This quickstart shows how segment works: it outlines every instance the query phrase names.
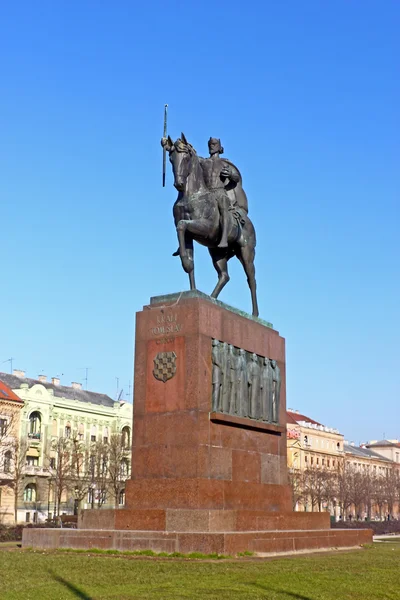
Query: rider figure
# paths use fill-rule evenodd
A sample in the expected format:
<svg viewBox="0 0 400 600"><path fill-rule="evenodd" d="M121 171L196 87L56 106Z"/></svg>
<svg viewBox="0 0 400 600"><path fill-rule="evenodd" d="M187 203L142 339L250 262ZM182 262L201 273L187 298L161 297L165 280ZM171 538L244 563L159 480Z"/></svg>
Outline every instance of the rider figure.
<svg viewBox="0 0 400 600"><path fill-rule="evenodd" d="M215 198L217 202L221 218L222 230L221 239L218 245L219 249L228 247L229 220L229 210L231 203L226 188L231 181L235 183L239 182L240 177L229 164L220 157L224 150L219 139L209 137L208 145L210 157L206 159L200 159L200 163L202 167L206 186L210 191L215 193Z"/></svg>
<svg viewBox="0 0 400 600"><path fill-rule="evenodd" d="M199 157L200 162L203 172L205 183L209 191L213 193L217 202L221 218L222 230L221 238L218 248L228 248L229 221L229 209L233 207L240 208L247 214L247 198L241 184L241 176L238 170L230 161L220 158L220 154L224 152L220 139L210 137L208 144L210 158L205 158ZM167 138L163 138L161 142L164 148L167 142ZM172 254L179 257L179 249Z"/></svg>

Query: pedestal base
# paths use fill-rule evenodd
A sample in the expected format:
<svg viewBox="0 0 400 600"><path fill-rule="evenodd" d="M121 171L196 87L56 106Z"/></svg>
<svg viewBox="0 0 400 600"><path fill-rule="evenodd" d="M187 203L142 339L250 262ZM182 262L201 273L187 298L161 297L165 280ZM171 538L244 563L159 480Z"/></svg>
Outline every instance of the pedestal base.
<svg viewBox="0 0 400 600"><path fill-rule="evenodd" d="M33 529L23 529L23 546L49 549L62 548L88 549L92 548L111 549L122 551L145 550L149 549L155 552L179 552L183 553L200 552L206 554L216 553L233 555L239 552L249 551L256 553L269 554L355 547L372 542L372 530L342 530L336 529L304 530L260 531L226 532L175 532L155 531L101 530Z"/></svg>
<svg viewBox="0 0 400 600"><path fill-rule="evenodd" d="M136 317L134 431L132 441L132 477L126 484L126 509L83 511L79 518L78 530L24 529L22 545L46 548L98 548L124 550L146 550L188 553L193 552L229 554L240 552L273 553L355 546L373 541L371 530L330 530L328 513L296 513L291 511L292 499L287 480L285 356L285 341L271 325L228 307L196 291L167 297L154 298ZM265 405L261 391L272 385L272 375L267 377L266 364L278 366L281 378L280 397L267 406L279 407L278 413L258 410ZM214 342L230 349L227 356L219 361L224 391L221 403L214 398ZM244 370L235 359L241 356L252 357ZM259 394L254 402L249 383ZM248 388L239 385L244 380Z"/></svg>

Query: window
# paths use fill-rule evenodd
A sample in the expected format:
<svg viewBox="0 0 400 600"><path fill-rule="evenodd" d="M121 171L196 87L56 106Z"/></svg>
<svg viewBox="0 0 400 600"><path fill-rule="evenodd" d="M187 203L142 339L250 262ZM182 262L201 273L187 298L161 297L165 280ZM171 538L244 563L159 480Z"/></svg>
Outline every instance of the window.
<svg viewBox="0 0 400 600"><path fill-rule="evenodd" d="M337 451L340 451L340 444L338 441L337 446Z"/></svg>
<svg viewBox="0 0 400 600"><path fill-rule="evenodd" d="M57 427L57 420L55 419L53 419L52 424L52 434L53 436L57 436L58 432Z"/></svg>
<svg viewBox="0 0 400 600"><path fill-rule="evenodd" d="M107 472L108 465L108 461L106 456L103 456L102 459L102 474L106 474Z"/></svg>
<svg viewBox="0 0 400 600"><path fill-rule="evenodd" d="M308 461L308 457L306 454L305 459L305 463L309 462Z"/></svg>
<svg viewBox="0 0 400 600"><path fill-rule="evenodd" d="M91 435L91 442L96 442L96 435Z"/></svg>
<svg viewBox="0 0 400 600"><path fill-rule="evenodd" d="M319 459L317 456L316 460L316 464L319 465Z"/></svg>
<svg viewBox="0 0 400 600"><path fill-rule="evenodd" d="M30 415L29 422L29 430L28 437L35 439L40 439L41 423L41 416L39 412L35 411Z"/></svg>
<svg viewBox="0 0 400 600"><path fill-rule="evenodd" d="M32 483L26 486L24 490L24 502L35 502L36 500L36 485Z"/></svg>
<svg viewBox="0 0 400 600"><path fill-rule="evenodd" d="M322 466L326 465L325 464L325 459L322 459Z"/></svg>
<svg viewBox="0 0 400 600"><path fill-rule="evenodd" d="M26 523L29 523L30 521L30 512L26 512Z"/></svg>
<svg viewBox="0 0 400 600"><path fill-rule="evenodd" d="M124 505L125 503L125 490L121 490L119 494L119 505Z"/></svg>
<svg viewBox="0 0 400 600"><path fill-rule="evenodd" d="M50 460L50 461L49 465L51 469L55 469L56 467L56 461L55 457L51 457Z"/></svg>
<svg viewBox="0 0 400 600"><path fill-rule="evenodd" d="M332 466L335 467L335 460L332 461Z"/></svg>
<svg viewBox="0 0 400 600"><path fill-rule="evenodd" d="M129 466L127 459L123 459L121 462L120 469L120 473L121 477L126 477L128 476Z"/></svg>
<svg viewBox="0 0 400 600"><path fill-rule="evenodd" d="M71 436L71 427L70 423L67 423L65 427L65 436L66 438L70 438Z"/></svg>
<svg viewBox="0 0 400 600"><path fill-rule="evenodd" d="M92 425L91 430L91 442L96 442L97 431L96 426L97 425Z"/></svg>
<svg viewBox="0 0 400 600"><path fill-rule="evenodd" d="M0 437L2 437L6 435L7 431L7 419L3 418L0 418Z"/></svg>
<svg viewBox="0 0 400 600"><path fill-rule="evenodd" d="M28 456L26 458L26 465L29 466L38 466L39 464L39 459L38 457Z"/></svg>
<svg viewBox="0 0 400 600"><path fill-rule="evenodd" d="M130 446L130 429L128 426L124 426L122 430L122 446L125 448L129 448Z"/></svg>
<svg viewBox="0 0 400 600"><path fill-rule="evenodd" d="M11 463L12 455L11 451L7 451L4 456L4 473L10 473L11 467Z"/></svg>
<svg viewBox="0 0 400 600"><path fill-rule="evenodd" d="M328 459L327 462L327 466L330 467L330 459Z"/></svg>
<svg viewBox="0 0 400 600"><path fill-rule="evenodd" d="M95 495L94 497L95 491L95 489L93 488L89 488L88 493L88 501L87 499L88 504L90 504L94 503Z"/></svg>
<svg viewBox="0 0 400 600"><path fill-rule="evenodd" d="M2 491L0 487L0 507L2 503Z"/></svg>
<svg viewBox="0 0 400 600"><path fill-rule="evenodd" d="M93 475L94 474L95 468L95 456L93 455L91 455L89 459L89 465L90 471Z"/></svg>
<svg viewBox="0 0 400 600"><path fill-rule="evenodd" d="M311 465L312 465L314 461L313 462L313 457L311 457Z"/></svg>
<svg viewBox="0 0 400 600"><path fill-rule="evenodd" d="M108 445L109 433L108 427L105 427L103 431L103 443Z"/></svg>

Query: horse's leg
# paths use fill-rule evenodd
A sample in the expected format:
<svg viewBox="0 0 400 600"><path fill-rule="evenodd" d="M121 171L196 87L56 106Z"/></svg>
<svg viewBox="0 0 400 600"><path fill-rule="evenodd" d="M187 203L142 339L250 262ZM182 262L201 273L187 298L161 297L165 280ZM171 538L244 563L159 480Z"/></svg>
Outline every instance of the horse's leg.
<svg viewBox="0 0 400 600"><path fill-rule="evenodd" d="M193 238L186 234L185 239L185 246L188 260L190 261L191 268L188 273L189 277L190 286L190 290L196 290L194 271L194 253Z"/></svg>
<svg viewBox="0 0 400 600"><path fill-rule="evenodd" d="M237 255L239 259L242 264L246 274L249 287L251 292L252 304L252 316L258 317L259 314L258 307L256 290L255 269L254 264L255 252L255 248L251 245L246 245L244 246L240 246Z"/></svg>
<svg viewBox="0 0 400 600"><path fill-rule="evenodd" d="M214 267L218 274L218 282L211 295L212 298L217 298L219 294L228 282L230 278L228 272L228 265L227 250L218 248L209 248L209 252L211 256L213 263Z"/></svg>
<svg viewBox="0 0 400 600"><path fill-rule="evenodd" d="M193 254L190 257L186 244L187 235L191 233L190 238L195 235L207 237L210 231L210 222L207 220L199 220L181 220L178 222L176 227L178 236L180 256L183 268L188 274L194 269Z"/></svg>

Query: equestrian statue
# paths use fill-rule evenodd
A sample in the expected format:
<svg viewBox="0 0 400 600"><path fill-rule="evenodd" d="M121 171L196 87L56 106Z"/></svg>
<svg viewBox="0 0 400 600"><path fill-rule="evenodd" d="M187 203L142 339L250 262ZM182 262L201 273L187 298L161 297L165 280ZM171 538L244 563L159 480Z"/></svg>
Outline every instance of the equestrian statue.
<svg viewBox="0 0 400 600"><path fill-rule="evenodd" d="M161 142L164 152L168 152L174 176L174 185L178 192L178 197L173 207L173 214L179 242L179 247L173 256L179 256L184 270L189 276L191 290L196 289L194 274L194 255L193 242L195 241L207 247L218 275L218 281L210 297L216 298L229 280L228 269L228 262L233 256L237 257L243 266L251 293L253 316L258 316L254 260L255 256L256 236L254 227L248 215L248 205L247 198L242 186L241 174L234 164L220 156L223 152L220 140L212 137L208 143L210 157L206 158L199 157L183 133L174 143L170 136L162 138Z"/></svg>

